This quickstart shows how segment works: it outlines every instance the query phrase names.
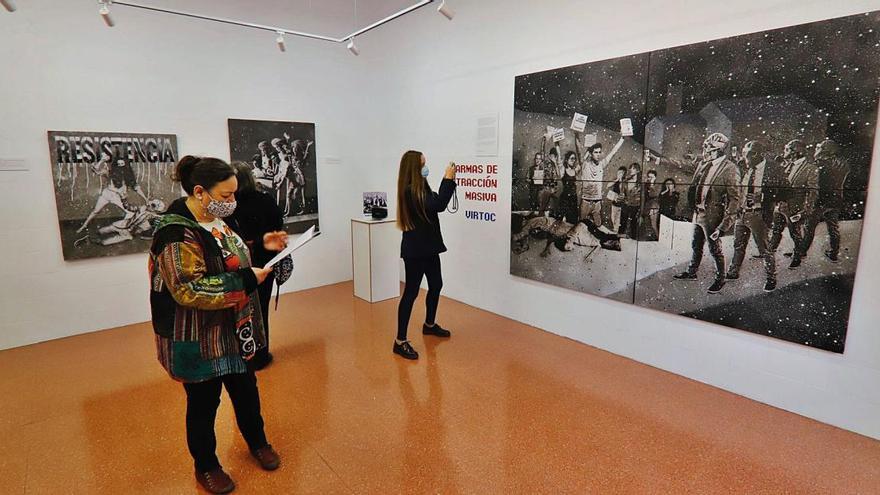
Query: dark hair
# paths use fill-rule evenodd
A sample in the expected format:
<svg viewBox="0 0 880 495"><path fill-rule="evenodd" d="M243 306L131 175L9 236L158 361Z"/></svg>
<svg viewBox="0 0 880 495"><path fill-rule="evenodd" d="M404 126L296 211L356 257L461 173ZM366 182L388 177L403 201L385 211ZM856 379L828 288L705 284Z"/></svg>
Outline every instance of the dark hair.
<svg viewBox="0 0 880 495"><path fill-rule="evenodd" d="M567 163L570 157L575 156L576 156L576 153L573 151L568 151L565 155L565 157L563 161L565 163Z"/></svg>
<svg viewBox="0 0 880 495"><path fill-rule="evenodd" d="M536 152L534 155L533 159L535 158L539 158L537 157L540 156L543 158L543 152Z"/></svg>
<svg viewBox="0 0 880 495"><path fill-rule="evenodd" d="M247 194L255 192L257 189L256 181L253 175L250 165L240 161L236 161L231 164L235 168L235 173L238 183L237 194Z"/></svg>
<svg viewBox="0 0 880 495"><path fill-rule="evenodd" d="M427 214L425 210L425 201L427 182L421 174L423 153L411 149L402 155L399 169L397 195L397 226L404 232L415 230L417 214L427 221Z"/></svg>
<svg viewBox="0 0 880 495"><path fill-rule="evenodd" d="M647 171L647 175L653 174L656 178L657 176L657 171L653 169L651 169Z"/></svg>
<svg viewBox="0 0 880 495"><path fill-rule="evenodd" d="M758 157L758 161L762 160L767 151L767 147L766 143L762 140L755 139L757 140L747 141L743 146L743 147L750 142L753 144L751 150L752 154Z"/></svg>
<svg viewBox="0 0 880 495"><path fill-rule="evenodd" d="M624 166L619 166L621 167L618 167L617 171L620 171L627 172L628 168Z"/></svg>
<svg viewBox="0 0 880 495"><path fill-rule="evenodd" d="M663 182L664 185L669 182L670 182L674 185L676 185L676 183L674 179L670 177L667 177Z"/></svg>
<svg viewBox="0 0 880 495"><path fill-rule="evenodd" d="M639 163L637 162L632 162L629 168L635 168L640 174L641 172L641 167Z"/></svg>
<svg viewBox="0 0 880 495"><path fill-rule="evenodd" d="M553 155L558 157L558 152L556 148L554 147L549 150L548 155Z"/></svg>
<svg viewBox="0 0 880 495"><path fill-rule="evenodd" d="M590 153L597 149L601 149L602 148L602 144L600 143L596 143L588 147L587 148L587 152Z"/></svg>
<svg viewBox="0 0 880 495"><path fill-rule="evenodd" d="M125 154L119 153L114 153L112 156L111 160L113 164L115 164L120 161L124 161L124 166L129 166L131 165L129 157Z"/></svg>
<svg viewBox="0 0 880 495"><path fill-rule="evenodd" d="M235 169L223 160L217 158L201 157L186 155L180 159L176 166L173 179L181 183L183 189L188 195L192 195L195 186L197 185L207 189L211 189L218 183L226 180L235 175Z"/></svg>

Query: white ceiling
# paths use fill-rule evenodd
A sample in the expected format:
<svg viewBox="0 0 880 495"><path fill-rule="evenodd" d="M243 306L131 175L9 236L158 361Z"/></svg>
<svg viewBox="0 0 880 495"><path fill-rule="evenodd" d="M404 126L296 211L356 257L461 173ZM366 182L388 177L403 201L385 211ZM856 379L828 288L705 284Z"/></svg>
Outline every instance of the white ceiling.
<svg viewBox="0 0 880 495"><path fill-rule="evenodd" d="M133 2L171 9L267 25L334 37L342 37L416 3L418 0L130 0ZM120 18L129 8L117 6ZM396 22L406 22L404 17Z"/></svg>

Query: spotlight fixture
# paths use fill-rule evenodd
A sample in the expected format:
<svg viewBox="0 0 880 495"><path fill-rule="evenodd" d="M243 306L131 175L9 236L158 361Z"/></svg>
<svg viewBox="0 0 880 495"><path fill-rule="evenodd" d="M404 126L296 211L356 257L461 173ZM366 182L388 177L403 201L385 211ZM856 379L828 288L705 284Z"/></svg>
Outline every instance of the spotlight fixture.
<svg viewBox="0 0 880 495"><path fill-rule="evenodd" d="M0 5L1 5L9 12L14 12L16 9L16 7L12 0L0 0Z"/></svg>
<svg viewBox="0 0 880 495"><path fill-rule="evenodd" d="M443 0L437 10L441 14L449 20L451 21L454 17L455 13L451 8L446 5L446 0Z"/></svg>
<svg viewBox="0 0 880 495"><path fill-rule="evenodd" d="M347 48L353 55L358 56L359 54L359 50L355 44L354 39L355 38L351 38L348 43Z"/></svg>
<svg viewBox="0 0 880 495"><path fill-rule="evenodd" d="M110 14L110 10L109 6L112 2L112 0L98 0L99 6L99 13L107 27L113 27L115 24Z"/></svg>
<svg viewBox="0 0 880 495"><path fill-rule="evenodd" d="M278 49L282 52L286 52L286 48L284 34L281 30L277 32L278 35L276 39L276 42L278 46Z"/></svg>

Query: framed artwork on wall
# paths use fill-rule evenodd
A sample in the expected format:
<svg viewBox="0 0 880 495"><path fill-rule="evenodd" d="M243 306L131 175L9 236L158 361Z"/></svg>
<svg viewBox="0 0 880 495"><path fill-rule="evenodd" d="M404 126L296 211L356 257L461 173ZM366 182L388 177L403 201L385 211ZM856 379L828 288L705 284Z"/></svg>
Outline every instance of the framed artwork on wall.
<svg viewBox="0 0 880 495"><path fill-rule="evenodd" d="M146 134L107 132L48 131L49 148L62 248L65 261L146 252L150 246L154 221L172 201L182 195L180 187L171 180L178 157L176 136L169 134Z"/></svg>
<svg viewBox="0 0 880 495"><path fill-rule="evenodd" d="M876 126L880 69L880 13L872 12L518 76L515 81L512 202L511 274L834 352L843 352L858 256Z"/></svg>
<svg viewBox="0 0 880 495"><path fill-rule="evenodd" d="M315 137L315 123L228 119L230 150L231 160L244 162L250 165L260 188L273 196L284 215L285 230L292 234L304 232L313 225L318 225L318 194Z"/></svg>

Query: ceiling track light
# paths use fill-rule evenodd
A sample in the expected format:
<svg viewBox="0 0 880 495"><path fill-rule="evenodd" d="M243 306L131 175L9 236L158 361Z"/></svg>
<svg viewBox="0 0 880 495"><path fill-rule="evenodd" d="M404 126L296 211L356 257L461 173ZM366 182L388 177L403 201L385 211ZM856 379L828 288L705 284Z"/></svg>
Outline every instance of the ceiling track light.
<svg viewBox="0 0 880 495"><path fill-rule="evenodd" d="M1 5L9 12L14 12L16 11L16 7L12 0L0 0L0 5Z"/></svg>
<svg viewBox="0 0 880 495"><path fill-rule="evenodd" d="M115 24L111 16L109 5L112 4L112 0L98 0L99 8L99 13L107 27L114 27Z"/></svg>
<svg viewBox="0 0 880 495"><path fill-rule="evenodd" d="M272 26L184 11L152 5L130 0L97 0L101 17L108 27L113 27L115 23L110 15L110 6L133 8L149 12L172 15L212 22L277 33L276 43L282 52L287 51L284 42L285 35L294 36L334 43L347 43L347 48L353 55L358 56L360 52L354 41L355 37L362 35L439 0L416 0L410 5L388 16L345 36L337 37L292 30L276 26ZM446 0L442 0L441 4L437 11L451 21L455 14L446 4ZM0 0L0 4L4 5L10 11L15 8L12 4L13 0Z"/></svg>
<svg viewBox="0 0 880 495"><path fill-rule="evenodd" d="M354 56L358 56L360 52L358 48L355 44L354 38L350 38L348 45L347 43L347 48Z"/></svg>
<svg viewBox="0 0 880 495"><path fill-rule="evenodd" d="M451 8L446 5L446 0L443 0L437 10L441 14L449 20L451 21L455 15L455 12Z"/></svg>

